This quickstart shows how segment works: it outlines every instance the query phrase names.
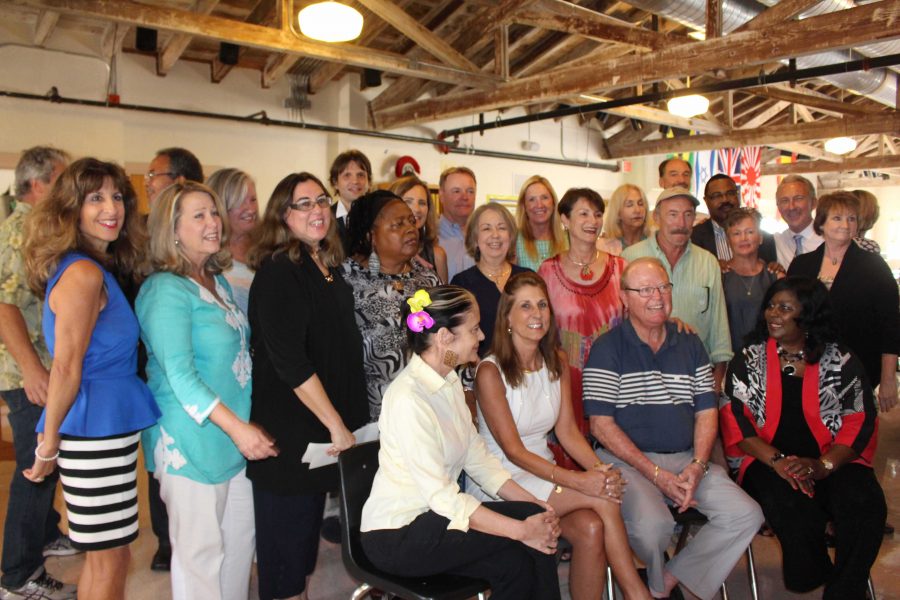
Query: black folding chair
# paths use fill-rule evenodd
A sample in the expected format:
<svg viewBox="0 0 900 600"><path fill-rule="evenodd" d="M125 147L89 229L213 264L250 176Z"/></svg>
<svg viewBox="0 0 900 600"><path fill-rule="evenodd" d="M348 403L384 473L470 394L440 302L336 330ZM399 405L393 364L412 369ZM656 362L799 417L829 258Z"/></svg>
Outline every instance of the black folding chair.
<svg viewBox="0 0 900 600"><path fill-rule="evenodd" d="M362 509L370 493L374 477L378 467L379 441L373 441L356 446L341 453L338 460L341 486L342 554L343 563L351 576L363 583L351 594L351 600L363 598L374 589L405 600L461 600L477 596L481 600L485 600L484 592L490 588L486 582L471 578L447 574L443 574L426 577L407 578L388 574L374 566L365 555L360 542L360 526Z"/></svg>

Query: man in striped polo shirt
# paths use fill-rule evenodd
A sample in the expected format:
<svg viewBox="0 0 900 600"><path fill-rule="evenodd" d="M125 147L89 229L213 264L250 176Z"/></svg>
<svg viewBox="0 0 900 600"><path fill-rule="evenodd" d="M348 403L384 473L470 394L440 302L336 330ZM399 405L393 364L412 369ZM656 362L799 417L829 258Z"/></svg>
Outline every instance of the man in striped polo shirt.
<svg viewBox="0 0 900 600"><path fill-rule="evenodd" d="M660 260L648 257L633 260L623 273L620 293L628 318L594 343L583 374L585 414L589 416L591 433L598 442L597 457L619 468L629 485L623 497L622 512L632 548L648 568L649 587L654 597L681 597L677 587L679 582L701 599L712 598L752 539L764 519L759 506L730 479L722 467L708 463L717 432L717 405L713 387L712 366L699 336L679 331L668 321L672 308L672 286ZM689 545L668 563L663 559L675 525L669 506L682 511L694 506L710 519Z"/></svg>

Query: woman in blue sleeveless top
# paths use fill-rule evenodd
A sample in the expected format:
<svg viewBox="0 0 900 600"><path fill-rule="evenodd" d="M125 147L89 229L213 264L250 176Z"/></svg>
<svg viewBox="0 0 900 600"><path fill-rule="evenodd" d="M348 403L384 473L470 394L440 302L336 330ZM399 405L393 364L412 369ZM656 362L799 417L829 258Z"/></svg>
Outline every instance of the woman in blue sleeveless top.
<svg viewBox="0 0 900 600"><path fill-rule="evenodd" d="M29 286L44 299L43 333L53 359L45 409L37 428L39 442L33 467L23 472L29 480L38 483L58 466L66 500L70 534L74 546L88 552L79 583L79 596L90 598L123 598L129 555L128 544L137 537L136 459L140 431L156 422L159 412L147 386L137 377L138 323L111 270L126 276L139 276L140 250L146 239L137 209L135 192L125 172L119 166L88 158L72 163L60 177L47 200L36 207L26 223L24 252Z"/></svg>

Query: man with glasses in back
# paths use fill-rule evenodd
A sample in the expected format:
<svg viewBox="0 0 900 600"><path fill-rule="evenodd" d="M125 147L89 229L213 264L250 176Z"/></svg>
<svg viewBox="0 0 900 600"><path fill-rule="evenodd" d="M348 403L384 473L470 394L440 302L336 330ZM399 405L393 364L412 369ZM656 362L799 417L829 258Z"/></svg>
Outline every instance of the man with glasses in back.
<svg viewBox="0 0 900 600"><path fill-rule="evenodd" d="M816 191L811 181L799 175L791 174L783 178L776 190L776 204L781 215L788 227L782 232L775 235L778 262L787 270L795 256L815 250L823 241L822 237L815 233L813 226L813 211L816 207Z"/></svg>
<svg viewBox="0 0 900 600"><path fill-rule="evenodd" d="M194 154L184 148L173 147L159 150L149 166L145 178L145 187L150 205L160 192L174 183L182 183L186 181L204 182L204 178L201 164Z"/></svg>
<svg viewBox="0 0 900 600"><path fill-rule="evenodd" d="M659 196L654 209L654 217L659 229L655 234L642 241L627 248L623 253L623 258L630 262L640 257L649 256L659 259L666 269L669 279L674 285L672 300L672 316L678 318L696 330L714 366L714 375L716 390L720 390L727 363L732 357L731 342L719 263L715 256L691 242L690 236L695 216L695 209L700 203L686 188L676 187L664 190Z"/></svg>
<svg viewBox="0 0 900 600"><path fill-rule="evenodd" d="M735 208L740 207L740 195L736 183L730 176L720 173L712 176L707 182L704 193L704 200L711 218L694 227L691 236L692 243L706 250L717 257L722 262L732 259L732 252L724 226L725 218ZM759 249L759 257L767 264L776 262L777 258L774 237L766 232L762 232L762 243Z"/></svg>
<svg viewBox="0 0 900 600"><path fill-rule="evenodd" d="M709 357L696 335L681 331L671 322L673 289L664 262L654 256L632 259L622 275L620 297L626 309L626 321L595 340L583 372L584 411L589 417L592 436L598 441L597 458L618 468L629 484L621 508L631 547L647 568L649 588L656 598L682 598L679 583L704 600L714 597L764 520L759 505L731 480L723 467L709 462L717 436L718 408ZM667 562L665 556L675 525L669 505L682 512L694 506L709 519L683 550Z"/></svg>

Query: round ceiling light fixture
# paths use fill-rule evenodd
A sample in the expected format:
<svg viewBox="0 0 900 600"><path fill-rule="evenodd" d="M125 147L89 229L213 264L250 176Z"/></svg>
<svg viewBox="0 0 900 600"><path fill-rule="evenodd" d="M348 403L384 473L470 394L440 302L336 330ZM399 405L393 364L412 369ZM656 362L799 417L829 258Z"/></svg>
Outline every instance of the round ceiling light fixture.
<svg viewBox="0 0 900 600"><path fill-rule="evenodd" d="M306 37L325 42L344 42L356 39L360 35L363 25L363 17L358 10L341 3L329 0L309 5L298 13L298 23L301 31Z"/></svg>
<svg viewBox="0 0 900 600"><path fill-rule="evenodd" d="M668 99L667 104L668 112L674 115L686 118L694 117L707 112L709 108L709 100L701 95L693 94Z"/></svg>
<svg viewBox="0 0 900 600"><path fill-rule="evenodd" d="M830 139L825 142L824 147L826 151L835 154L842 155L851 152L857 148L857 142L853 138L847 137L836 137Z"/></svg>

